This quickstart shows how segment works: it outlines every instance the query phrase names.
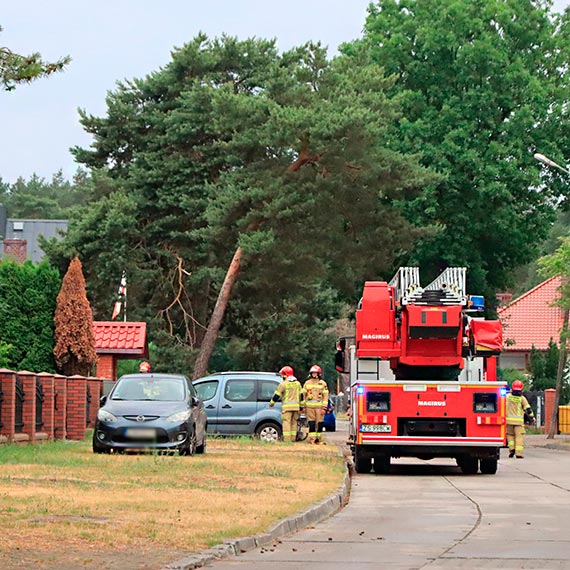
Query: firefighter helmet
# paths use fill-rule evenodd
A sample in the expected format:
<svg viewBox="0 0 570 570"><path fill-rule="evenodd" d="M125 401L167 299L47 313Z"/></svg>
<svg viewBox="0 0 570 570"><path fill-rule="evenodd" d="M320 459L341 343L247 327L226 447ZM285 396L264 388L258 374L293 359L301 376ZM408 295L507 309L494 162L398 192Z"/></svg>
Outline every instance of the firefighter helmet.
<svg viewBox="0 0 570 570"><path fill-rule="evenodd" d="M145 361L143 361L139 366L139 371L143 373L148 373L151 371L151 367L149 363Z"/></svg>
<svg viewBox="0 0 570 570"><path fill-rule="evenodd" d="M292 376L294 375L294 371L292 367L290 366L284 366L280 369L279 374L283 377L287 377Z"/></svg>
<svg viewBox="0 0 570 570"><path fill-rule="evenodd" d="M512 390L515 391L522 391L524 387L523 382L520 380L514 380L512 384Z"/></svg>
<svg viewBox="0 0 570 570"><path fill-rule="evenodd" d="M322 371L321 367L317 365L313 365L310 369L310 373L316 372L319 376L321 375Z"/></svg>

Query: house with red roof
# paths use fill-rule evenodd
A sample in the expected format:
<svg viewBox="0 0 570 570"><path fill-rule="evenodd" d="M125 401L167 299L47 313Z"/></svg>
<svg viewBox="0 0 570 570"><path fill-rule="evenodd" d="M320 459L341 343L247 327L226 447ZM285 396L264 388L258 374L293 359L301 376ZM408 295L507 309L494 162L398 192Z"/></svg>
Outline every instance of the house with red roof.
<svg viewBox="0 0 570 570"><path fill-rule="evenodd" d="M561 283L561 277L553 277L543 282L514 300L506 306L498 310L498 316L503 325L503 351L499 359L500 368L528 369L529 364L530 352L533 346L539 350L547 350L550 340L558 342L563 320L563 310L554 304L559 294L558 289Z"/></svg>
<svg viewBox="0 0 570 570"><path fill-rule="evenodd" d="M140 322L100 321L93 321L93 328L95 343L95 350L98 356L96 377L117 380L117 360L122 359L148 359L148 347L146 331L146 323Z"/></svg>

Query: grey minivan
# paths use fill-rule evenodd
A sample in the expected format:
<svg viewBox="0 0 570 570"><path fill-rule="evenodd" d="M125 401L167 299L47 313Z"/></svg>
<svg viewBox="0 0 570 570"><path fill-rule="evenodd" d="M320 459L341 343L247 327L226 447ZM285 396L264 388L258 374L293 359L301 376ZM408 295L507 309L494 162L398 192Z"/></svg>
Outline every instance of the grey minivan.
<svg viewBox="0 0 570 570"><path fill-rule="evenodd" d="M271 409L268 404L276 389L281 381L281 377L277 373L261 372L222 372L194 380L193 384L199 397L203 402L208 419L208 433L224 435L255 435L266 441L274 441L279 439L282 433L281 404L277 404Z"/></svg>

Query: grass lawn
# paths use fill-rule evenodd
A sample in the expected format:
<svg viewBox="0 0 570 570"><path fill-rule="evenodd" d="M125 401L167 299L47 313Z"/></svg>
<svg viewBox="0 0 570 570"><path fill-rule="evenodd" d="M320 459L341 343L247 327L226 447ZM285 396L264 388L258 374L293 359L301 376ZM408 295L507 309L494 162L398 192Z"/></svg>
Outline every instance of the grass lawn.
<svg viewBox="0 0 570 570"><path fill-rule="evenodd" d="M312 446L302 443L266 443L249 439L215 439L209 438L206 454L187 457L150 454L98 455L92 453L90 441L0 446L0 568L26 568L31 562L39 568L99 568L158 568L188 552L211 546L229 538L264 532L271 524L324 498L340 486L344 475L344 464L335 446Z"/></svg>

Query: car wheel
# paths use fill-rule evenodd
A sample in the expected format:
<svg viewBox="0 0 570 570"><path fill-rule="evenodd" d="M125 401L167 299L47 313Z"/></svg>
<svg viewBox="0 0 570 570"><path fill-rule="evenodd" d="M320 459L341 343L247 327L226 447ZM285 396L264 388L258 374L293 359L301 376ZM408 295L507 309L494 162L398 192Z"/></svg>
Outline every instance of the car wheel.
<svg viewBox="0 0 570 570"><path fill-rule="evenodd" d="M202 444L196 446L196 454L204 454L206 450L206 434L204 431L204 434Z"/></svg>
<svg viewBox="0 0 570 570"><path fill-rule="evenodd" d="M267 422L260 425L256 428L255 434L260 440L264 441L273 442L278 441L281 437L281 428L277 425L271 422Z"/></svg>
<svg viewBox="0 0 570 570"><path fill-rule="evenodd" d="M179 449L179 454L186 456L192 456L196 453L197 445L195 429L190 434L187 445Z"/></svg>

